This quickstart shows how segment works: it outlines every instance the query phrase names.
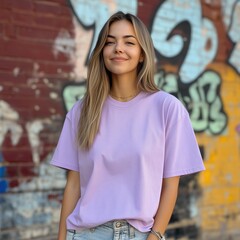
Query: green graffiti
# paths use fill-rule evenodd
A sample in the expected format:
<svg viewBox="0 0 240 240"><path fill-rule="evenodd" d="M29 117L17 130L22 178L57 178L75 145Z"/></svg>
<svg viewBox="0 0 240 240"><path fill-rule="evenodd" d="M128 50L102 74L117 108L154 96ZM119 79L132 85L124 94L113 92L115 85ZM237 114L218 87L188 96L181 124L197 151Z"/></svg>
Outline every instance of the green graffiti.
<svg viewBox="0 0 240 240"><path fill-rule="evenodd" d="M159 71L154 77L155 82L158 86L161 89L167 92L172 92L170 93L177 92L178 90L178 86L177 75L173 73L169 73L165 75L164 72L165 71Z"/></svg>
<svg viewBox="0 0 240 240"><path fill-rule="evenodd" d="M64 87L63 92L63 99L66 110L69 111L73 106L76 102L77 101L82 98L86 90L85 83L80 83L78 84L71 84Z"/></svg>
<svg viewBox="0 0 240 240"><path fill-rule="evenodd" d="M221 80L219 75L213 71L205 71L197 80L192 83L188 84L181 84L179 88L179 78L177 74L171 73L166 73L162 70L155 75L155 81L159 88L176 96L185 106L189 112L192 124L195 131L200 132L204 131L210 134L216 135L222 133L225 129L227 125L227 118L221 98L220 94L220 90Z"/></svg>
<svg viewBox="0 0 240 240"><path fill-rule="evenodd" d="M194 129L197 131L201 131L205 130L211 134L218 134L222 132L225 128L227 124L227 117L223 109L223 105L219 91L221 82L220 76L216 73L212 71L206 71L197 81L190 86L189 90L189 94L193 102L193 106L192 111L190 115Z"/></svg>

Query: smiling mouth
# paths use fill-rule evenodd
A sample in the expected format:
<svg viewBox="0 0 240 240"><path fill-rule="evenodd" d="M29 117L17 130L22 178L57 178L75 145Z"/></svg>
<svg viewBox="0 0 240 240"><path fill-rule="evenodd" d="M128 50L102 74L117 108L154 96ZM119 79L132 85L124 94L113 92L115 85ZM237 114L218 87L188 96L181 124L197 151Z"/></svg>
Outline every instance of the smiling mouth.
<svg viewBox="0 0 240 240"><path fill-rule="evenodd" d="M123 62L127 60L126 58L113 58L110 60L117 62Z"/></svg>

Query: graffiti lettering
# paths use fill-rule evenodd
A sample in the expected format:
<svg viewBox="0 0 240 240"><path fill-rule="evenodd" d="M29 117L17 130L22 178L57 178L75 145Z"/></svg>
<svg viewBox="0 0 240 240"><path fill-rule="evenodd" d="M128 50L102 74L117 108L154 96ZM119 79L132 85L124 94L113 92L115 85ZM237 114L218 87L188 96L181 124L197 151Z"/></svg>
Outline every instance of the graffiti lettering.
<svg viewBox="0 0 240 240"><path fill-rule="evenodd" d="M212 71L206 71L195 83L190 86L189 91L189 95L192 100L190 114L191 120L195 131L202 131L207 130L211 134L220 134L225 128L227 124L227 118L225 113L223 110L223 105L220 97L218 93L219 93L220 83L220 79L219 75Z"/></svg>
<svg viewBox="0 0 240 240"><path fill-rule="evenodd" d="M201 6L200 1L196 0L190 1L185 0L177 3L173 0L168 0L163 3L158 10L154 19L151 34L156 49L159 53L168 58L175 57L183 50L184 42L189 41L189 46L183 63L180 69L179 74L183 83L189 83L194 81L203 71L206 67L215 57L217 48L217 36L215 28L211 21L201 16ZM191 27L190 39L187 39L179 35L171 35L172 32L179 23L186 21L190 23ZM207 42L211 42L211 46L207 47Z"/></svg>
<svg viewBox="0 0 240 240"><path fill-rule="evenodd" d="M195 131L200 132L206 131L214 135L222 133L226 127L227 123L227 117L223 109L223 105L221 99L219 95L220 82L220 76L216 73L212 71L207 71L193 83L184 87L185 91L180 91L178 83L178 75L171 73L164 73L164 71L160 71L155 77L156 82L160 88L174 95L181 100L188 110L189 111L193 127Z"/></svg>

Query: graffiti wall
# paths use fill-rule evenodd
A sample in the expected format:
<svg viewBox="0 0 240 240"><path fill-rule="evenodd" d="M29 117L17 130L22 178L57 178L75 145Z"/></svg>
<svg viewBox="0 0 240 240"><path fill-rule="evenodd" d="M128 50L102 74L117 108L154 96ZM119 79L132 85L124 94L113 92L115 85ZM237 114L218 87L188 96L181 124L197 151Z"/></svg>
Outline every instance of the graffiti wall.
<svg viewBox="0 0 240 240"><path fill-rule="evenodd" d="M152 37L156 53L157 71L155 75L155 81L160 88L178 97L183 103L189 112L206 168L205 172L181 178L178 201L167 232L169 239L240 239L240 211L240 89L240 0L150 0L127 0L70 0L66 1L60 0L32 0L10 1L0 0L0 193L0 239L44 239L56 235L63 188L66 180L65 171L49 166L49 161L56 145L65 115L72 106L85 92L85 83L89 56L96 42L97 35L106 19L113 13L119 10L135 14L145 22Z"/></svg>

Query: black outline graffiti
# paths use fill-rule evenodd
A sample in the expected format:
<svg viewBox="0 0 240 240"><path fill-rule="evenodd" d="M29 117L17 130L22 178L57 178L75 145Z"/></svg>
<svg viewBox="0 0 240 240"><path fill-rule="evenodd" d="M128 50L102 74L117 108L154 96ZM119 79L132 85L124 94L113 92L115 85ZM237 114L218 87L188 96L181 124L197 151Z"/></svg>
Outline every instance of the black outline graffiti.
<svg viewBox="0 0 240 240"><path fill-rule="evenodd" d="M191 24L187 21L183 21L175 25L175 26L168 35L166 40L170 40L174 35L181 35L184 40L184 44L182 50L175 56L170 58L166 57L160 53L155 49L155 53L158 61L157 60L157 64L161 66L163 62L165 64L169 64L174 65L179 69L182 65L186 56L190 44L191 38L190 40L191 32Z"/></svg>

